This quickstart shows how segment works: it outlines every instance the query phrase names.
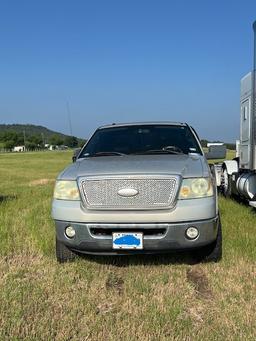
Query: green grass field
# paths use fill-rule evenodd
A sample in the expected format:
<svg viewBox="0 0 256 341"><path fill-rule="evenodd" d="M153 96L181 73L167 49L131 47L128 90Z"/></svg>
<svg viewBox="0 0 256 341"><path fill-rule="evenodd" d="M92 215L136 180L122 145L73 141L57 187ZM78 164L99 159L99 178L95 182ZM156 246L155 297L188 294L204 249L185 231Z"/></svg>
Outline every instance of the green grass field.
<svg viewBox="0 0 256 341"><path fill-rule="evenodd" d="M179 340L256 340L256 334L256 215L252 208L223 198L219 200L223 226L224 250L223 260L217 264L192 264L188 254L134 257L89 257L78 258L75 262L62 265L57 264L55 258L55 242L54 225L50 216L51 200L55 177L71 160L71 152L43 152L22 154L0 154L0 340L65 340L114 341Z"/></svg>

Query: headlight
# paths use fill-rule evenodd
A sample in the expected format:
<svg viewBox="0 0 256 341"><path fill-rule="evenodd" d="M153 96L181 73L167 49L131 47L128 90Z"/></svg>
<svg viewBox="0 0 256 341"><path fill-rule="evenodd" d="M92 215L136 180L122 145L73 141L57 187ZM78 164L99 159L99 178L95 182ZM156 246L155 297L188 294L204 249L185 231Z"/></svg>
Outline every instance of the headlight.
<svg viewBox="0 0 256 341"><path fill-rule="evenodd" d="M78 189L77 182L75 181L69 181L61 180L57 180L55 186L54 193L54 197L55 199L66 200L80 200L79 190Z"/></svg>
<svg viewBox="0 0 256 341"><path fill-rule="evenodd" d="M210 178L192 178L190 179L183 179L183 180L179 195L179 199L186 199L197 198L213 196L213 188L212 183Z"/></svg>

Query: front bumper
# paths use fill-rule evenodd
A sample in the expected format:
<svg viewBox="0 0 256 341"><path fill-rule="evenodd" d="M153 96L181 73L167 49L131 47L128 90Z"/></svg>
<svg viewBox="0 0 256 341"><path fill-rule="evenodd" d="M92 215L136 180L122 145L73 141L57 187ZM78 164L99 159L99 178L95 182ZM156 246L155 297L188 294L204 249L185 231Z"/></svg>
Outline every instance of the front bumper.
<svg viewBox="0 0 256 341"><path fill-rule="evenodd" d="M62 242L70 249L79 253L98 254L123 254L146 253L154 253L169 252L177 250L185 250L198 248L211 243L216 240L218 225L218 217L205 220L173 223L157 223L153 224L135 223L114 223L109 224L101 223L82 223L66 221L55 220L57 239ZM139 231L144 233L143 250L112 250L112 231L123 231L127 232L132 231ZM190 225L196 227L199 231L199 236L194 240L186 239L185 232ZM71 225L76 230L76 236L72 239L67 238L65 234L65 228Z"/></svg>

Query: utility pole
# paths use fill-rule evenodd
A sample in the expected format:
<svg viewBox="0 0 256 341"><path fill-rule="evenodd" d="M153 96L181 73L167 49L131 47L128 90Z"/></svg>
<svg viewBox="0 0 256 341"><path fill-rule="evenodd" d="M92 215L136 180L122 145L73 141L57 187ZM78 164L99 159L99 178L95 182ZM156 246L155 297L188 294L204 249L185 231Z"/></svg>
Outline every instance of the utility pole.
<svg viewBox="0 0 256 341"><path fill-rule="evenodd" d="M70 110L69 103L68 100L66 104L67 108L67 113L69 125L70 135L70 136L74 135L72 133L72 128L71 119Z"/></svg>

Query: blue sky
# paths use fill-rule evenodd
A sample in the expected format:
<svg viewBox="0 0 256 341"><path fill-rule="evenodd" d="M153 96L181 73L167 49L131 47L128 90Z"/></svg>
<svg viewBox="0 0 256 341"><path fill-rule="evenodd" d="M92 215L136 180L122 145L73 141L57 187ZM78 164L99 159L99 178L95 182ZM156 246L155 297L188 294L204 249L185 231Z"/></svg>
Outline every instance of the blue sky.
<svg viewBox="0 0 256 341"><path fill-rule="evenodd" d="M218 139L231 142L239 137L239 108L240 78L252 69L253 34L251 26L256 17L256 1L216 0L94 0L88 1L68 0L34 1L18 0L0 0L0 123L26 123L39 124L58 131L69 133L66 102L69 102L72 121L73 135L87 138L98 125L115 122L160 120L185 121L194 126L201 138Z"/></svg>

